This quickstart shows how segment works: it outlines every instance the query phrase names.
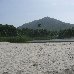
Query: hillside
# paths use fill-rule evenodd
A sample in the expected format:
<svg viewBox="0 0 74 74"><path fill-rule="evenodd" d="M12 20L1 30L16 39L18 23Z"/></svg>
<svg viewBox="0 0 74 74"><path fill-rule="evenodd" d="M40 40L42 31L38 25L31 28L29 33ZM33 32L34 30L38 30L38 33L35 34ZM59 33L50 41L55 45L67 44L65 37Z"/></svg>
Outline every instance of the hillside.
<svg viewBox="0 0 74 74"><path fill-rule="evenodd" d="M20 29L24 28L33 29L41 29L54 30L58 30L62 29L60 30L71 28L73 26L71 24L63 22L53 18L48 17L44 17L44 18L37 20L31 21L33 22L26 23L21 26L17 27Z"/></svg>

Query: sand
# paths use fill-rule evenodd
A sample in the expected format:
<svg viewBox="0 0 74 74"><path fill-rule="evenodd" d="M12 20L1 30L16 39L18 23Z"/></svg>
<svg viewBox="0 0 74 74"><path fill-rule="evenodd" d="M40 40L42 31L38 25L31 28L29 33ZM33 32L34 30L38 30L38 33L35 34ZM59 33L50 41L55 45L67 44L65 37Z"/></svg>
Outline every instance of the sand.
<svg viewBox="0 0 74 74"><path fill-rule="evenodd" d="M73 70L74 66L74 42L60 42L54 43L56 42L52 43L14 43L4 42L0 42L0 74L54 74L52 73L57 74L63 74L62 72L66 70L69 70L70 72L71 67Z"/></svg>

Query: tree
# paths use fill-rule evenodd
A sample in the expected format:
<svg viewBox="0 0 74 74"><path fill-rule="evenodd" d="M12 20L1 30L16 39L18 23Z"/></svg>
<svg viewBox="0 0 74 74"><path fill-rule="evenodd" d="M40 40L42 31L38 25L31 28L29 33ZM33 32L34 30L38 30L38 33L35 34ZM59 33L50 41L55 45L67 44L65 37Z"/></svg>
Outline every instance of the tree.
<svg viewBox="0 0 74 74"><path fill-rule="evenodd" d="M41 24L38 24L38 27L41 27Z"/></svg>
<svg viewBox="0 0 74 74"><path fill-rule="evenodd" d="M7 25L0 25L0 35L1 37L5 37L16 36L17 35L17 31L15 27L13 25L9 25L5 24Z"/></svg>

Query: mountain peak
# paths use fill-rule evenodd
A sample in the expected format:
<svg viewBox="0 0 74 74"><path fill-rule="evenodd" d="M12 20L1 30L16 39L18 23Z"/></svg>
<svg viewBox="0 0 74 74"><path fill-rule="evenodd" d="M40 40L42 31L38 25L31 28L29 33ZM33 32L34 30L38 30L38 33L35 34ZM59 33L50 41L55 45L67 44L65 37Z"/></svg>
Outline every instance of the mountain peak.
<svg viewBox="0 0 74 74"><path fill-rule="evenodd" d="M48 17L45 17L41 19L37 20L27 23L26 23L19 27L19 29L25 28L32 29L40 29L53 30L60 30L64 29L71 28L71 24L62 22L62 21L52 18L51 18L47 16ZM39 28L38 25L38 24L41 24Z"/></svg>

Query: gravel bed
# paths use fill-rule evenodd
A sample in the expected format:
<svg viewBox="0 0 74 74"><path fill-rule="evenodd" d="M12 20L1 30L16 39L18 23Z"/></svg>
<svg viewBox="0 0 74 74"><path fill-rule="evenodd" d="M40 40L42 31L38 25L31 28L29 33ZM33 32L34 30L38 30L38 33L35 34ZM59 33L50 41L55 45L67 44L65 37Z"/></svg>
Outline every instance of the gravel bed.
<svg viewBox="0 0 74 74"><path fill-rule="evenodd" d="M4 42L0 42L0 74L74 74L74 42L61 42L55 43L57 42L51 43L52 42L48 43L14 43Z"/></svg>

